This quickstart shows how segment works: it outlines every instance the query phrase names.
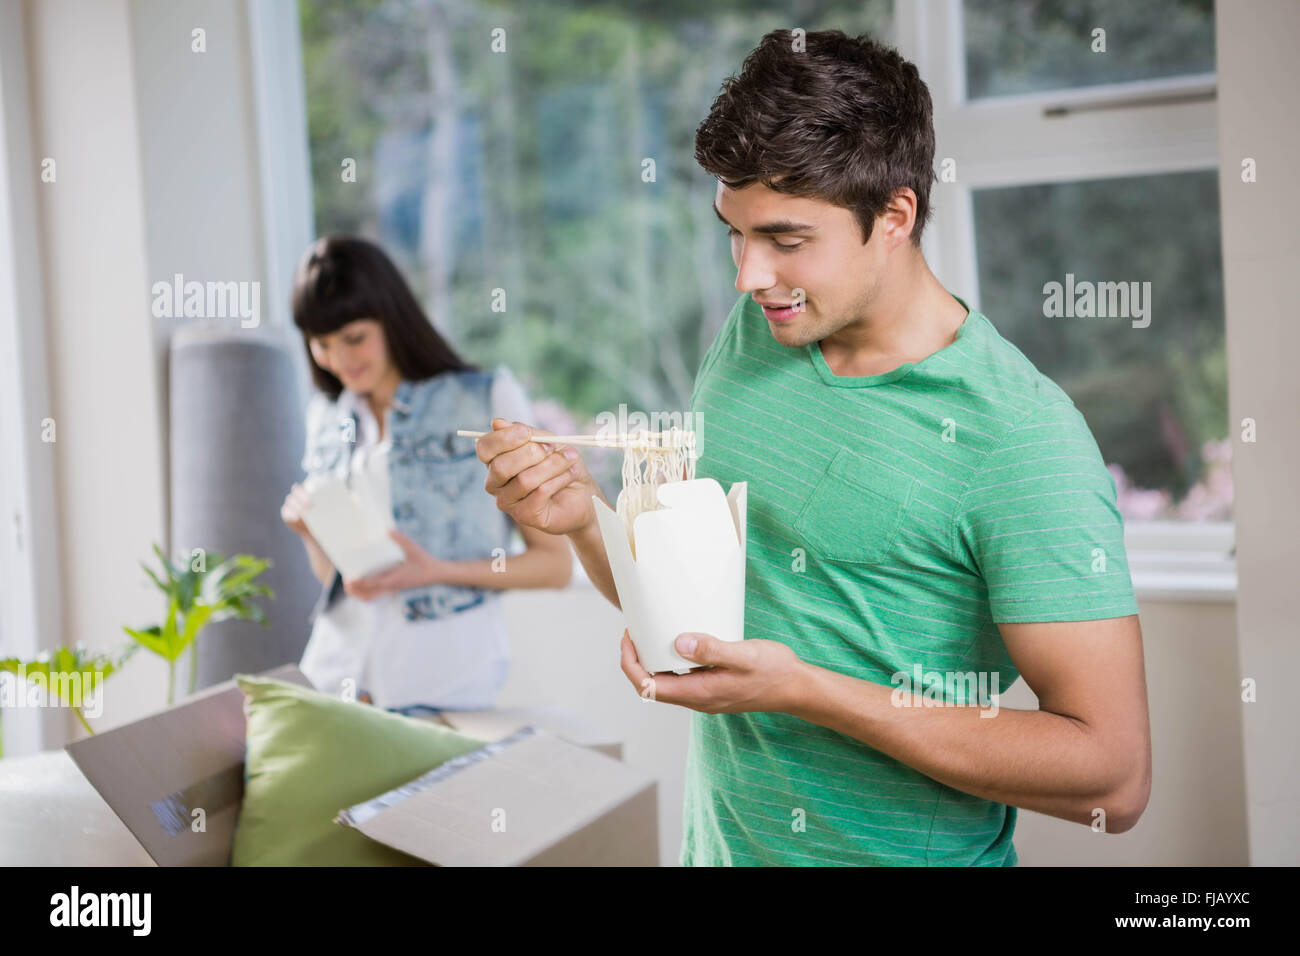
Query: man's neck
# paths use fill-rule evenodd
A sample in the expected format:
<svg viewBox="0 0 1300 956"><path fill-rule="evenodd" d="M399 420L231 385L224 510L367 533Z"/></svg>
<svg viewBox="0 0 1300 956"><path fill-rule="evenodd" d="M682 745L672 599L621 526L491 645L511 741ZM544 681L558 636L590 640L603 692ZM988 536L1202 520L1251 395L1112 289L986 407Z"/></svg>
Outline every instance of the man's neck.
<svg viewBox="0 0 1300 956"><path fill-rule="evenodd" d="M891 276L889 287L882 287L870 305L870 315L826 337L820 344L824 358L833 373L842 377L867 376L889 372L908 362L917 362L952 343L968 313L935 277L918 253L904 272Z"/></svg>

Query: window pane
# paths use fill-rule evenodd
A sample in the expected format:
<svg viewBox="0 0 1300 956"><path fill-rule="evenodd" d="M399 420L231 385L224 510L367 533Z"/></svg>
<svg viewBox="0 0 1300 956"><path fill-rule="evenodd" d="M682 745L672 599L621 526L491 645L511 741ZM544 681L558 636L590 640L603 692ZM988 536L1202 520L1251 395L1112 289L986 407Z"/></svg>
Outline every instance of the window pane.
<svg viewBox="0 0 1300 956"><path fill-rule="evenodd" d="M1217 171L1197 172L982 190L973 193L982 313L1044 373L1062 387L1087 419L1117 484L1121 511L1129 518L1228 520L1232 495ZM1119 287L1101 283L1124 283L1127 304Z"/></svg>
<svg viewBox="0 0 1300 956"><path fill-rule="evenodd" d="M560 433L584 430L598 412L627 403L629 411L685 411L700 360L736 297L728 240L710 209L714 183L693 162L693 136L721 85L768 30L790 26L790 7L781 2L582 3L532 0L527 4L304 0L300 5L317 232L357 232L375 238L395 258L440 328L472 362L510 364L539 403L538 421ZM890 43L892 6L888 1L841 0L800 4L799 27L873 34ZM343 176L348 158L355 160L355 182Z"/></svg>
<svg viewBox="0 0 1300 956"><path fill-rule="evenodd" d="M1215 71L1214 0L1073 0L1069 4L1048 0L965 0L963 7L967 94L970 99L1146 80ZM1104 30L1104 51L1094 51L1096 29Z"/></svg>

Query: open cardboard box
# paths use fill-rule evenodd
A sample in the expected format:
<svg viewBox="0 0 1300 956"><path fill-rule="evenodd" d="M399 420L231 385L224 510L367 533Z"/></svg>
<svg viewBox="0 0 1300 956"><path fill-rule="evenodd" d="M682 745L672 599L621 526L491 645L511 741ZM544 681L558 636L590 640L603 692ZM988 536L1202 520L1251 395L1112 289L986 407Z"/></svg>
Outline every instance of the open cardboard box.
<svg viewBox="0 0 1300 956"><path fill-rule="evenodd" d="M490 744L449 762L403 787L354 808L339 807L340 817L372 838L436 865L659 865L656 781L620 763L621 744L558 707L496 711L446 712L436 719ZM243 693L233 681L206 690L165 711L73 743L66 748L77 766L159 866L228 866L243 789L245 722ZM289 664L264 675L311 687L298 669ZM508 812L509 828L500 833L483 822L502 809ZM191 830L189 807L205 807L206 831Z"/></svg>

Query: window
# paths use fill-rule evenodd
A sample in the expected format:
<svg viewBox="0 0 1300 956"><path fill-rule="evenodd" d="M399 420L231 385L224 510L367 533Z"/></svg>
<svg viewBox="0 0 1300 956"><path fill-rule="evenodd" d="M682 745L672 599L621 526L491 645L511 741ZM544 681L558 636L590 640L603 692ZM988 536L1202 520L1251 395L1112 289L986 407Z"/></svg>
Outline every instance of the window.
<svg viewBox="0 0 1300 956"><path fill-rule="evenodd" d="M1069 394L1086 418L1116 482L1135 585L1144 596L1220 599L1235 591L1231 526L1231 437L1228 419L1214 90L1214 9L1211 0L1160 0L1139 4L1095 0L1066 4L1021 0L919 0L898 23L903 53L918 62L934 99L937 142L934 233L927 230L927 257L942 282L985 313L1002 334ZM1064 303L1092 297L1092 318ZM1149 322L1136 312L1149 307Z"/></svg>
<svg viewBox="0 0 1300 956"><path fill-rule="evenodd" d="M1129 0L1073 0L1069 3L1040 0L966 0L963 6L962 45L964 50L966 95L971 99L1214 73L1213 0L1162 0L1137 4Z"/></svg>
<svg viewBox="0 0 1300 956"><path fill-rule="evenodd" d="M300 6L317 232L357 231L379 241L404 271L439 327L469 359L483 365L506 362L531 390L539 423L561 433L587 430L600 410L685 411L701 358L736 298L728 241L709 207L714 183L693 162L693 137L720 86L765 32L791 25L791 9L779 2L703 4L681 0L651 4L534 2L506 6L488 2L312 2ZM831 27L891 37L891 3L844 0L804 4L795 25L809 30ZM620 463L609 453L589 460L607 490L615 487ZM345 181L342 163L355 160L356 182Z"/></svg>
<svg viewBox="0 0 1300 956"><path fill-rule="evenodd" d="M1116 481L1119 507L1129 519L1227 520L1231 512L1231 482L1217 176L1214 170L974 190L974 215L980 294L1000 332L1067 393L1087 419Z"/></svg>

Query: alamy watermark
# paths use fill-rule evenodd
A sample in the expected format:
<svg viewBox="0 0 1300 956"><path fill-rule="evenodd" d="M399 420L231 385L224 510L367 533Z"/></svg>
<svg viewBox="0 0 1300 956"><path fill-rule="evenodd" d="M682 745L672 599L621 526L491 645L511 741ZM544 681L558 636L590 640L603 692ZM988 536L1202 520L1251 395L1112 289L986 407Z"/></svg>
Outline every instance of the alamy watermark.
<svg viewBox="0 0 1300 956"><path fill-rule="evenodd" d="M151 892L94 893L81 891L79 885L72 885L68 893L57 893L50 897L51 910L49 920L52 927L118 927L131 929L133 936L148 936L151 931Z"/></svg>
<svg viewBox="0 0 1300 956"><path fill-rule="evenodd" d="M688 459L696 460L703 454L704 416L702 412L653 412L648 414L640 411L629 412L626 403L620 403L617 413L605 410L596 415L596 435L598 439L613 440L625 435L634 435L638 433L662 433L676 431L694 436L685 440Z"/></svg>
<svg viewBox="0 0 1300 956"><path fill-rule="evenodd" d="M981 718L996 716L999 708L997 697L1000 692L1000 678L997 672L976 671L958 672L923 671L921 664L915 664L911 672L897 671L891 677L891 682L895 687L891 694L891 703L896 707L950 707L975 706L982 709Z"/></svg>
<svg viewBox="0 0 1300 956"><path fill-rule="evenodd" d="M260 283L256 281L186 281L183 274L176 273L171 282L161 281L154 283L151 289L153 295L152 314L157 318L238 318L242 328L254 328L260 324Z"/></svg>
<svg viewBox="0 0 1300 956"><path fill-rule="evenodd" d="M0 674L0 709L29 707L33 708L66 707L80 710L84 717L100 717L103 709L102 690L104 678L103 672L57 672L50 674L42 670L27 671L25 664L20 664L16 670Z"/></svg>
<svg viewBox="0 0 1300 956"><path fill-rule="evenodd" d="M1043 315L1048 318L1132 318L1132 328L1147 328L1151 321L1151 281L1095 282L1087 280L1076 282L1073 273L1067 273L1065 283L1050 281L1043 285L1044 302Z"/></svg>

